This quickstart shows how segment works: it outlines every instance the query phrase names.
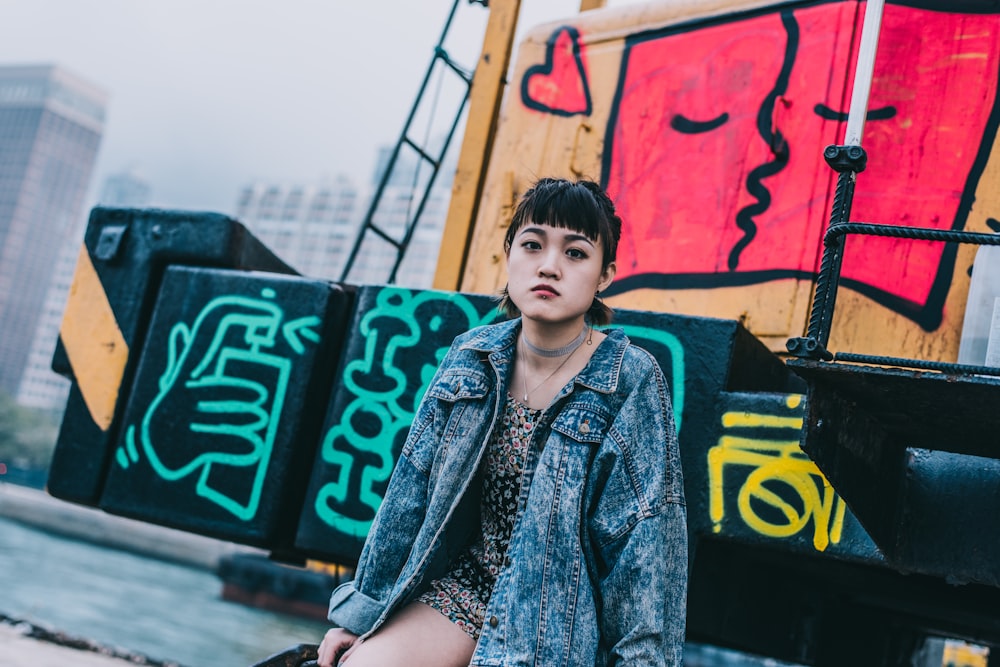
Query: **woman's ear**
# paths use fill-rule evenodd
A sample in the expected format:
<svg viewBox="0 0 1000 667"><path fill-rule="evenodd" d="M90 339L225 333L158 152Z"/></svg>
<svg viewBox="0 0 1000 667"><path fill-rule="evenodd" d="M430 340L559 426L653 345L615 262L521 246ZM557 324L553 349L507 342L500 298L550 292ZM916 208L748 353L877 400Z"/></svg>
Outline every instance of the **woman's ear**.
<svg viewBox="0 0 1000 667"><path fill-rule="evenodd" d="M617 269L616 263L612 261L608 265L603 271L597 287L598 291L602 292L613 282Z"/></svg>

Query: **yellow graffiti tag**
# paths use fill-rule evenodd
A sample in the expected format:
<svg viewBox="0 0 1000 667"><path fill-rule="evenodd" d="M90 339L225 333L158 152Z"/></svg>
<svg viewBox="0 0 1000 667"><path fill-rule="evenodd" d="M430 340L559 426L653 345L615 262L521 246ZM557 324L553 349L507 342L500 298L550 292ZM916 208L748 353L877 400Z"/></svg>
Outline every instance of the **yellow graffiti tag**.
<svg viewBox="0 0 1000 667"><path fill-rule="evenodd" d="M737 497L740 516L745 524L759 534L774 538L786 538L798 534L813 520L813 546L823 552L831 543L840 543L846 506L816 466L799 448L797 435L802 425L802 417L729 411L722 416L722 424L727 430L738 429L742 433L762 428L794 431L797 438L784 440L724 434L708 454L710 497L710 512L714 532L720 532L725 513L723 470L728 464L754 467L746 477ZM792 394L786 401L788 408L799 408L801 397ZM760 515L755 507L766 507L771 510L768 519ZM783 487L789 493L779 494L776 489ZM798 503L788 500L792 496L798 499Z"/></svg>

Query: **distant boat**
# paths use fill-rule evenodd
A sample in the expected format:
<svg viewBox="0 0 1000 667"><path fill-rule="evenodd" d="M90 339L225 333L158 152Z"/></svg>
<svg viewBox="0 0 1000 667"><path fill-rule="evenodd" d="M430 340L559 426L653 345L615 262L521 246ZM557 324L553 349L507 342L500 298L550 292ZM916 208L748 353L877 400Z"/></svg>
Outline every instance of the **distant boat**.
<svg viewBox="0 0 1000 667"><path fill-rule="evenodd" d="M223 583L222 599L250 606L316 620L326 620L329 599L334 588L344 581L353 579L353 570L338 565L309 560L304 568L277 562L261 554L249 553L233 553L221 557L217 573Z"/></svg>

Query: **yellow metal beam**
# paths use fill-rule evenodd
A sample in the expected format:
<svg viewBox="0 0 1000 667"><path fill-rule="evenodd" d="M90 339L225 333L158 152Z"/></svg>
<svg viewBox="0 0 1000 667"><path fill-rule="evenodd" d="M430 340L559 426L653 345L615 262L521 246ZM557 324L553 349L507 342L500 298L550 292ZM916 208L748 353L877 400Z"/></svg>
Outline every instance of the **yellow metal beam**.
<svg viewBox="0 0 1000 667"><path fill-rule="evenodd" d="M492 0L489 4L489 15L480 58L476 67L470 93L469 114L455 174L447 219L445 223L433 287L442 290L460 290L469 244L476 218L494 138L509 66L521 0Z"/></svg>
<svg viewBox="0 0 1000 667"><path fill-rule="evenodd" d="M580 12L582 12L594 9L598 9L602 8L606 6L606 0L581 0L580 7Z"/></svg>

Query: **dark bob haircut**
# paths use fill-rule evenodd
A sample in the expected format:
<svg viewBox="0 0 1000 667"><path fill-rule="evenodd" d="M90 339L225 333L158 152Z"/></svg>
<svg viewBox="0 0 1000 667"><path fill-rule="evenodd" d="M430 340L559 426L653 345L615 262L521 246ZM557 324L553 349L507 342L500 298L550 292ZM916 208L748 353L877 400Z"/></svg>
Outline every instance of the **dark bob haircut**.
<svg viewBox="0 0 1000 667"><path fill-rule="evenodd" d="M580 233L593 241L600 241L603 251L602 270L615 261L621 233L622 222L610 197L597 183L584 179L574 181L552 178L544 178L537 181L523 196L517 206L504 240L504 251L508 254L519 230L528 223L543 224ZM596 295L586 315L589 322L595 325L606 325L612 320L612 311ZM515 317L521 314L504 289L499 307L508 317Z"/></svg>

